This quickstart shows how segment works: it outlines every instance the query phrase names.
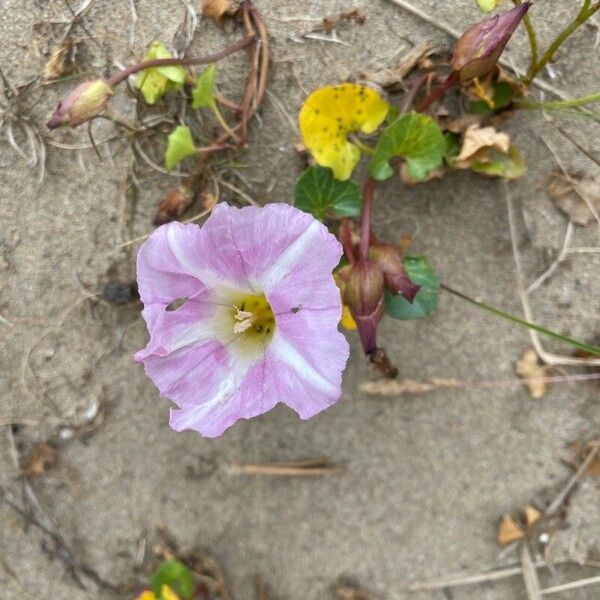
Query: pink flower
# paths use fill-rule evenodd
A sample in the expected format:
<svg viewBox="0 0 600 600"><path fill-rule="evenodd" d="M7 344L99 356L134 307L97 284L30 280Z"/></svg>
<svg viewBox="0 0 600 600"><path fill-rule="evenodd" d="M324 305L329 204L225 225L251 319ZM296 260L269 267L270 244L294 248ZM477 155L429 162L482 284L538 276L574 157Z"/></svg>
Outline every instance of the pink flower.
<svg viewBox="0 0 600 600"><path fill-rule="evenodd" d="M171 410L170 426L177 431L193 429L208 437L216 437L238 420L264 414L281 401L294 409L302 419L308 419L336 402L341 394L341 375L348 357L348 344L337 328L341 315L340 293L331 274L342 254L341 246L325 227L311 216L289 205L277 204L239 209L220 203L202 227L172 223L159 227L142 246L138 254L137 271L140 295L144 305L143 315L150 333L150 340L146 348L135 355L164 397L173 401L179 408ZM175 309L174 301L184 298L184 304Z"/></svg>

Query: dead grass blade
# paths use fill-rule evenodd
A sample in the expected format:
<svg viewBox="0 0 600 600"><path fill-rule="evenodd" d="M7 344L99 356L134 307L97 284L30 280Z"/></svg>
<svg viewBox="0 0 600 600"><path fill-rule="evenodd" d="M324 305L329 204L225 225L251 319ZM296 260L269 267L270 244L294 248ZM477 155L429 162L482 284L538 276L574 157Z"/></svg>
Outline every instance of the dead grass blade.
<svg viewBox="0 0 600 600"><path fill-rule="evenodd" d="M592 578L583 579L547 588L541 591L542 596L560 593L589 586L594 585L600 584L600 576L590 577Z"/></svg>
<svg viewBox="0 0 600 600"><path fill-rule="evenodd" d="M334 475L340 475L346 472L344 468L334 466L330 459L324 457L312 459L277 463L233 464L229 466L229 473L237 475L258 475L292 477L304 477Z"/></svg>
<svg viewBox="0 0 600 600"><path fill-rule="evenodd" d="M528 600L542 600L541 592L541 588L536 568L533 562L529 548L527 543L523 543L521 549L521 560L523 576L524 581L527 594Z"/></svg>

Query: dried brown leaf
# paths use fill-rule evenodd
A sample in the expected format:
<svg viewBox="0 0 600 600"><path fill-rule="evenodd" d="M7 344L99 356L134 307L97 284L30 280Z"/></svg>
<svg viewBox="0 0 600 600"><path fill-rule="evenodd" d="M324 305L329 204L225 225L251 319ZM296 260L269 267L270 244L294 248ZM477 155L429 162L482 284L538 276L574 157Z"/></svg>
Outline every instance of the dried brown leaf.
<svg viewBox="0 0 600 600"><path fill-rule="evenodd" d="M516 363L516 373L522 378L532 398L536 399L540 399L547 393L548 383L546 380L548 376L549 367L540 364L537 353L532 349L528 349Z"/></svg>
<svg viewBox="0 0 600 600"><path fill-rule="evenodd" d="M509 513L502 516L499 525L497 535L497 541L500 546L506 546L525 537L526 532L522 525L517 522Z"/></svg>
<svg viewBox="0 0 600 600"><path fill-rule="evenodd" d="M572 223L582 226L587 226L595 222L595 218L591 206L600 214L600 177L596 177L583 173L570 173L568 178L559 173L554 173L547 188L547 193L561 211L568 216Z"/></svg>
<svg viewBox="0 0 600 600"><path fill-rule="evenodd" d="M180 185L169 190L159 205L154 221L154 224L158 226L172 221L180 217L193 202L194 195L188 186Z"/></svg>
<svg viewBox="0 0 600 600"><path fill-rule="evenodd" d="M53 80L69 74L73 72L76 65L74 58L75 45L68 35L59 46L54 48L44 68L44 78L47 80Z"/></svg>
<svg viewBox="0 0 600 600"><path fill-rule="evenodd" d="M542 514L538 509L531 505L526 505L523 510L523 514L525 523L528 528L535 524L541 518Z"/></svg>
<svg viewBox="0 0 600 600"><path fill-rule="evenodd" d="M503 154L508 154L510 147L510 136L503 132L498 132L492 127L481 127L476 124L468 127L465 133L461 151L454 161L453 166L460 169L465 169L469 168L474 164L485 160L490 150L495 150Z"/></svg>
<svg viewBox="0 0 600 600"><path fill-rule="evenodd" d="M44 475L48 469L50 467L56 462L57 452L54 447L45 442L42 442L37 445L26 458L21 469L22 474L28 477L36 477Z"/></svg>
<svg viewBox="0 0 600 600"><path fill-rule="evenodd" d="M218 21L224 17L233 15L239 8L237 4L232 0L203 0L202 5L202 15Z"/></svg>

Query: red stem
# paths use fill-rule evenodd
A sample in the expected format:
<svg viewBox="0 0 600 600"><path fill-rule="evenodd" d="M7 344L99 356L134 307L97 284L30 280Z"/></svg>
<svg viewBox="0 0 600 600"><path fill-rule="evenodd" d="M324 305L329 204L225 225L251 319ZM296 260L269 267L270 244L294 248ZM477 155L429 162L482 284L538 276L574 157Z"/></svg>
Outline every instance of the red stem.
<svg viewBox="0 0 600 600"><path fill-rule="evenodd" d="M371 176L368 176L363 187L363 207L361 219L361 234L359 259L365 262L368 258L368 254L370 242L371 220L372 209L373 205L375 188L377 183Z"/></svg>
<svg viewBox="0 0 600 600"><path fill-rule="evenodd" d="M148 68L168 66L188 66L214 63L242 49L255 43L257 38L253 35L249 35L235 43L214 54L203 57L194 57L155 59L132 65L120 71L107 80L107 84L112 87L119 84L130 76L140 71Z"/></svg>
<svg viewBox="0 0 600 600"><path fill-rule="evenodd" d="M458 71L453 71L440 85L432 90L429 95L419 102L415 108L416 112L423 112L429 108L431 104L441 97L453 86L458 83L460 79Z"/></svg>

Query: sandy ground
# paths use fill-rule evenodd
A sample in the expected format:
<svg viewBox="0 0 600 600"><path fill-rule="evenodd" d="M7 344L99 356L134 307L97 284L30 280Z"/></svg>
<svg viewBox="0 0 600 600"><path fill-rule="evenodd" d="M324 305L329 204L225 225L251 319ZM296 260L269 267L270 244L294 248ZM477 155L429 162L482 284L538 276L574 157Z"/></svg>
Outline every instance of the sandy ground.
<svg viewBox="0 0 600 600"><path fill-rule="evenodd" d="M103 423L93 432L60 445L58 465L31 485L47 516L77 556L117 585L135 577L140 539L148 539L146 561L150 561L157 526L165 525L184 549L206 549L223 565L236 600L255 598L251 578L260 572L270 584L274 598L315 600L331 597L330 586L340 578L352 578L373 593L374 598L520 600L526 598L522 579L440 592L408 593L410 582L460 572L479 572L496 565L516 562L514 554L500 560L494 532L499 515L533 501L543 505L554 497L571 473L559 460L568 441L597 437L600 429L599 388L588 385L556 385L542 401L533 401L521 387L444 391L416 397L379 399L360 394L358 386L377 377L359 353L355 335L341 403L309 422L301 422L285 407L250 422L240 423L214 442L168 429L167 407L131 356L147 339L137 307L118 308L84 299L112 279L133 276L135 247L118 249L123 241L149 232L157 201L173 181L138 162L136 177L141 186L129 230L131 151L123 140L100 144L101 163L91 148L70 151L49 145L45 177L9 147L3 133L0 155L1 212L0 217L0 382L0 481L11 498L21 499L6 424L23 423L13 437L20 455L100 403L108 410ZM338 34L347 46L317 41L293 42L289 36L311 29L315 23L288 18L323 17L349 7L344 1L257 0L272 34L273 56L270 95L251 133L252 145L238 160L248 166L241 188L261 202L290 200L290 189L302 166L294 147L298 134L276 103L294 118L306 91L383 64L424 38L449 47L449 38L386 0L356 1L369 17L364 27L343 27ZM415 250L426 253L447 283L519 314L505 190L501 183L464 174L407 191L389 182L379 198L375 221L377 233L394 241L404 232L416 235ZM436 377L482 380L514 378L514 363L530 343L527 334L446 296L434 317L424 322L387 322L380 337L405 376L420 380ZM562 243L567 222L543 193L548 172L557 166L540 133L568 168L598 169L537 114L516 117L508 127L530 166L526 177L509 187L515 206L516 237L527 284L543 272ZM176 0L136 1L138 20L134 23L128 1L94 0L75 34L83 39L81 58L85 70L102 74L116 62L130 63L155 36L170 42L184 14L184 5ZM76 586L60 560L43 551L50 542L5 504L0 504L0 597L64 600L128 597L97 588L88 578L85 591ZM3 0L0 12L0 65L11 83L22 85L38 76L69 15L62 0ZM532 299L535 319L578 338L599 341L600 254L574 255ZM554 558L600 559L599 483L587 479L570 502L568 529L557 534L550 552ZM594 28L583 27L558 57L556 85L574 95L594 92L600 73ZM316 479L261 479L230 474L232 463L289 460L326 455L346 468L345 475ZM458 29L478 18L472 0L412 0L424 12ZM33 89L24 102L24 113L40 128L72 81ZM579 3L539 2L533 11L544 41L560 28ZM213 22L201 21L190 54L206 53L237 34L223 34ZM243 81L243 55L223 62L223 87L234 94ZM596 148L599 128L584 120L564 124L585 147ZM542 574L546 586L598 573L590 569L560 566L555 575ZM85 129L51 134L52 141L89 146ZM598 229L575 230L574 247L598 246ZM520 34L508 52L515 64L523 66L527 42ZM599 598L600 590L592 588L553 596L564 600ZM94 124L95 138L103 141L115 131L109 122ZM116 104L125 115L132 112L132 100L120 94ZM31 594L21 594L9 568ZM154 142L145 151L159 158L160 150ZM27 147L22 133L16 130L17 141Z"/></svg>

